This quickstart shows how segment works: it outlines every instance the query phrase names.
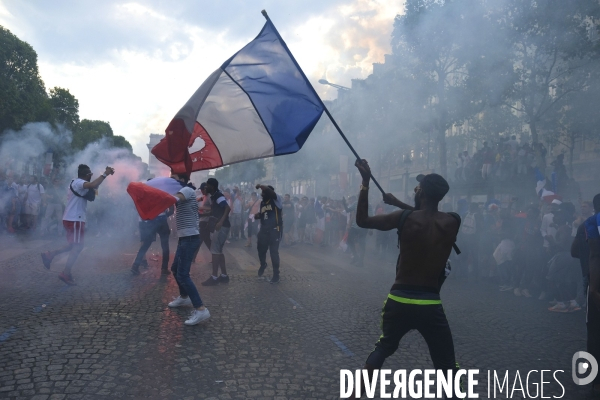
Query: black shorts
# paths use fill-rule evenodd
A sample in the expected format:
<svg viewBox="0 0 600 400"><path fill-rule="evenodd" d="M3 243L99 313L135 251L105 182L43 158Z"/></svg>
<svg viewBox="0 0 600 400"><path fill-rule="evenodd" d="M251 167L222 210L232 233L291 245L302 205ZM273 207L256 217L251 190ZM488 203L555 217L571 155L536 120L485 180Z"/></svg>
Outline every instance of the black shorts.
<svg viewBox="0 0 600 400"><path fill-rule="evenodd" d="M419 331L427 343L435 369L448 370L457 370L457 365L455 359L453 341L450 329L439 295L432 290L428 291L408 288L403 288L391 291L384 303L381 324L382 334L376 345L375 349L367 359L367 363L376 369L380 369L385 359L395 352L403 336L411 330Z"/></svg>

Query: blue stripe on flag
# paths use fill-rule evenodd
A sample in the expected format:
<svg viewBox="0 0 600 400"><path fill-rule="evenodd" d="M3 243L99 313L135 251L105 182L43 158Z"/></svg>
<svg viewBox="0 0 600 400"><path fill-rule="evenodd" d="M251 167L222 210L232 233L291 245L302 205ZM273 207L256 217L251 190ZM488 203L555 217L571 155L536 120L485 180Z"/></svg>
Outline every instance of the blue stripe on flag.
<svg viewBox="0 0 600 400"><path fill-rule="evenodd" d="M274 143L274 155L280 155L293 153L299 150L318 121L323 111L323 104L296 64L271 23L267 22L257 37L222 65L223 70L231 77L250 98Z"/></svg>

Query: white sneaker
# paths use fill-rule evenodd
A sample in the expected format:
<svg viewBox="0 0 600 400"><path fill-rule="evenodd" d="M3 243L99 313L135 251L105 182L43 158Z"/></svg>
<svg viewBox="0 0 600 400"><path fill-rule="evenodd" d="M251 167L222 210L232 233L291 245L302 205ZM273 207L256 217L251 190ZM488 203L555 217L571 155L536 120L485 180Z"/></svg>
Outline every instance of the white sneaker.
<svg viewBox="0 0 600 400"><path fill-rule="evenodd" d="M208 309L206 307L205 309L201 311L197 310L193 310L188 320L185 321L185 325L195 325L210 318L210 314Z"/></svg>
<svg viewBox="0 0 600 400"><path fill-rule="evenodd" d="M188 306L192 305L191 299L189 297L185 298L183 298L180 296L179 296L167 305L170 307L173 307Z"/></svg>

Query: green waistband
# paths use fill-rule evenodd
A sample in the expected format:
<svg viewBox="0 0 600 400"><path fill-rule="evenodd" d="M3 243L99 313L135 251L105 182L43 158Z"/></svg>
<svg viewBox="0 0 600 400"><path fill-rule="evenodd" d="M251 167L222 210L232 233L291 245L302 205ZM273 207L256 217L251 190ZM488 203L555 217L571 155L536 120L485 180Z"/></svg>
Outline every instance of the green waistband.
<svg viewBox="0 0 600 400"><path fill-rule="evenodd" d="M439 305L441 304L441 300L427 300L413 299L402 297L397 296L390 294L388 294L388 298L400 303L418 305Z"/></svg>

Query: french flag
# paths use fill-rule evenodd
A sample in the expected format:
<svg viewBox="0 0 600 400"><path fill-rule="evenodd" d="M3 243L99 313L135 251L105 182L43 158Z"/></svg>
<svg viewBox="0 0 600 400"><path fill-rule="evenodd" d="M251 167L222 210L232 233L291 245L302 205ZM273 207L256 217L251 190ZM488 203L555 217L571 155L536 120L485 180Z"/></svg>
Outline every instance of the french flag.
<svg viewBox="0 0 600 400"><path fill-rule="evenodd" d="M303 145L324 111L324 105L293 57L271 21L267 20L259 35L209 76L171 121L166 130L166 135L151 151L160 161L171 167L174 172L179 173L211 169L248 160L283 155L297 152ZM199 138L205 145L198 151L189 150Z"/></svg>
<svg viewBox="0 0 600 400"><path fill-rule="evenodd" d="M169 177L158 177L145 182L132 182L128 185L127 190L132 199L140 217L144 220L149 220L153 219L177 202L177 198L174 195L182 189L182 184L178 181Z"/></svg>
<svg viewBox="0 0 600 400"><path fill-rule="evenodd" d="M536 186L536 192L541 200L549 204L554 200L562 200L562 196L558 195L553 191L545 189L546 184L547 182L546 178L542 172L541 172L537 166L534 171L537 183ZM553 190L555 187L555 180L553 175Z"/></svg>

